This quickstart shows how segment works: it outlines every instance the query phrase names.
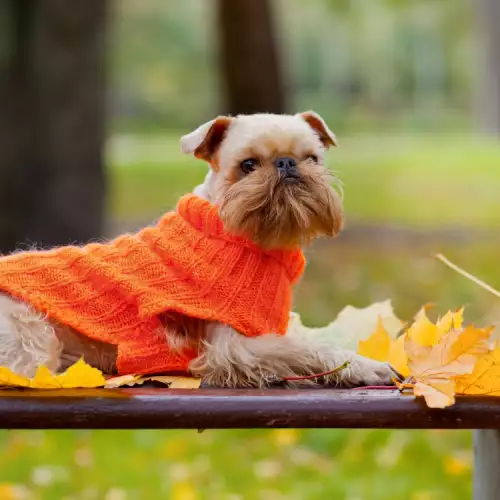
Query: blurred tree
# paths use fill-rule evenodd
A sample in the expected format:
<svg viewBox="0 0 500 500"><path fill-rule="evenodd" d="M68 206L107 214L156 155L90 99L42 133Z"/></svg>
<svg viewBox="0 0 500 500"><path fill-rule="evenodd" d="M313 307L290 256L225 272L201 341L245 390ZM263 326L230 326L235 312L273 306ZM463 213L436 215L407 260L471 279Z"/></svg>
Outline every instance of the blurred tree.
<svg viewBox="0 0 500 500"><path fill-rule="evenodd" d="M244 113L267 112L282 113L285 109L285 98L279 57L275 34L277 29L273 24L270 0L218 0L218 25L220 63L221 73L226 92L225 111L233 114Z"/></svg>
<svg viewBox="0 0 500 500"><path fill-rule="evenodd" d="M106 0L0 0L0 64L0 194L0 252L12 251L19 243L35 243L47 246L86 241L101 234L102 228L105 185L102 156L104 135L105 93L104 77L107 4Z"/></svg>
<svg viewBox="0 0 500 500"><path fill-rule="evenodd" d="M489 134L500 136L500 31L498 27L500 22L500 2L497 0L475 0L478 20L480 28L478 35L481 39L479 46L481 63L478 98L478 113L479 123L481 130Z"/></svg>

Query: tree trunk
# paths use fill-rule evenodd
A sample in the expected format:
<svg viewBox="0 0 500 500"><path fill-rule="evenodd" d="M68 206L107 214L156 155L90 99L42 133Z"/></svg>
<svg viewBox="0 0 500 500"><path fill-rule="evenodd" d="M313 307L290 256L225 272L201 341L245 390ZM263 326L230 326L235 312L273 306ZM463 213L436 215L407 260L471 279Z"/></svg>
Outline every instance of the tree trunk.
<svg viewBox="0 0 500 500"><path fill-rule="evenodd" d="M8 29L0 42L6 48L5 55L0 61L0 182L0 252L7 252L22 244L49 246L86 241L101 235L103 224L103 207L105 183L102 155L104 136L105 100L105 35L107 7L106 0L0 0L9 23Z"/></svg>
<svg viewBox="0 0 500 500"><path fill-rule="evenodd" d="M500 21L500 0L475 0L474 3L476 7L479 26L479 39L480 80L478 84L478 94L477 98L478 112L478 118L480 130L491 135L500 136L500 32L498 28Z"/></svg>
<svg viewBox="0 0 500 500"><path fill-rule="evenodd" d="M226 96L225 111L231 114L265 112L282 113L285 109L285 99L279 58L275 39L276 29L273 25L269 0L218 0L218 23L220 68Z"/></svg>

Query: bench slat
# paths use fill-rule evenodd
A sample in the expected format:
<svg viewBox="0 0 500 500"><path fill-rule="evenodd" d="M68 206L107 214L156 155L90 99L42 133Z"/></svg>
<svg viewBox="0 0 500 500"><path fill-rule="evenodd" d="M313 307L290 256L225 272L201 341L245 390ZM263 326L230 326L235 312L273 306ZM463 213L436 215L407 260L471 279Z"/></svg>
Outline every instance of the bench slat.
<svg viewBox="0 0 500 500"><path fill-rule="evenodd" d="M204 429L229 428L364 428L419 429L432 428L447 429L485 429L500 428L500 398L462 397L453 407L442 410L430 409L420 400L410 396L400 395L398 391L328 390L291 390L287 389L257 390L228 390L220 389L176 390L156 388L111 389L39 391L0 390L0 428L113 429L139 428Z"/></svg>

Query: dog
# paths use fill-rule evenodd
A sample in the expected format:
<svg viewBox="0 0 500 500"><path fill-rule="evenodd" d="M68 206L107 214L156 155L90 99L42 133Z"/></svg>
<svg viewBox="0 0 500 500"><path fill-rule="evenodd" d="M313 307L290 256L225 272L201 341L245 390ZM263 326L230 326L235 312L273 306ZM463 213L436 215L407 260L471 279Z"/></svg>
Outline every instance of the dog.
<svg viewBox="0 0 500 500"><path fill-rule="evenodd" d="M252 273L259 261L265 270L272 265L281 278L262 278L259 290L250 291L242 280L234 294L245 298L222 315L224 322L211 317L209 311L198 317L176 311L160 313L169 293L160 295L154 320L161 316L162 331L155 331L155 346L164 345L173 353L192 352L185 369L193 376L203 378L208 385L218 387L267 387L286 378L313 375L329 371L348 361L348 367L337 373L320 378L293 381L293 385L325 384L338 386L389 385L396 375L389 365L362 357L351 351L339 349L314 336L287 332L283 314L290 314L291 305L286 292L281 303L269 306L269 315L254 321L260 328L258 335L243 335L239 314L246 316L250 301L256 318L265 305L279 295L282 288L294 283L301 273L301 248L320 236L334 237L341 231L343 220L341 198L331 184L334 179L324 165L325 150L337 144L336 137L318 114L311 111L292 115L260 114L216 117L180 139L182 151L208 163L209 170L203 183L194 189L192 201L216 217L219 231L223 231L237 252L251 252L244 272ZM21 375L33 376L40 364L55 372L63 370L82 357L90 364L108 373L116 373L121 347L110 341L85 335L67 316L55 317L46 310L33 284L33 300L23 297L27 277L51 268L52 263L44 260L30 268L22 267L18 288L3 286L2 281L19 261L25 266L26 255L17 254L0 258L0 287L4 292L0 297L0 364ZM71 254L71 269L76 268L88 252L103 253L107 243L80 248L56 249L57 255ZM183 282L192 283L203 271L202 259L211 252L204 247L195 257L198 263ZM135 311L149 310L142 298L130 300L130 291L119 296ZM281 325L271 331L262 332L262 324L272 324L270 318L276 309L279 313L275 323ZM233 278L229 277L218 293L232 295ZM151 249L156 243L150 231L139 239ZM277 255L292 258L285 274ZM80 286L64 283L64 293L71 295ZM213 258L228 263L223 250L213 252ZM116 245L121 246L137 241L125 236ZM46 256L44 251L34 251L28 260ZM186 249L199 233L195 231L187 238ZM217 288L224 278L217 278L212 288ZM163 226L168 227L174 219L166 219ZM175 240L180 230L176 229L170 239ZM222 302L231 300L235 297L222 297ZM217 273L218 263L209 272ZM133 364L120 372L131 371ZM175 276L167 283L177 283ZM102 306L103 315L110 308ZM88 268L83 274L92 275ZM217 239L213 245L223 244Z"/></svg>

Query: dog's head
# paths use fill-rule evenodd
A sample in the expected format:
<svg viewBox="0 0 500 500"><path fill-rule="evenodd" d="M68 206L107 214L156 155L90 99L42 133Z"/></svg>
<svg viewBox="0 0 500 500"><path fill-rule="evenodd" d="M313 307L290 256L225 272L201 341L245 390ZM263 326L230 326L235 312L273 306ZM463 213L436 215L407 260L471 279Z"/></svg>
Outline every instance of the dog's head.
<svg viewBox="0 0 500 500"><path fill-rule="evenodd" d="M332 177L324 165L324 151L336 143L336 138L319 115L313 112L306 112L295 115L278 115L268 114L240 115L234 118L222 116L204 124L181 139L182 150L208 162L211 169L204 183L196 192L220 207L220 215L228 231L248 237L264 248L289 248L304 244L319 236L334 236L340 231L342 224L342 209L339 197L332 185Z"/></svg>

